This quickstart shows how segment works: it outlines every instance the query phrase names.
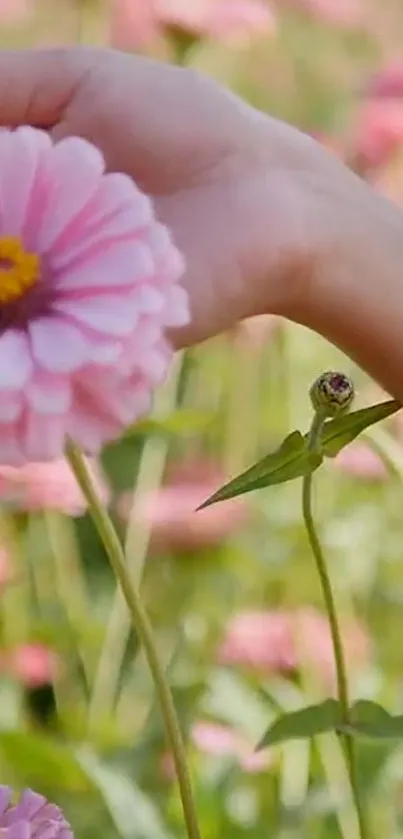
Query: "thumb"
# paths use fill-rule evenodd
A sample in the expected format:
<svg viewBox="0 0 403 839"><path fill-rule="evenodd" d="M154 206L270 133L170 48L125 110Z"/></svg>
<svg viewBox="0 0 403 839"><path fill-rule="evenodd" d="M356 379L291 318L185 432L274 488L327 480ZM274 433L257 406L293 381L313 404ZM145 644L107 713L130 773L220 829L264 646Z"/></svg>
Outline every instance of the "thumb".
<svg viewBox="0 0 403 839"><path fill-rule="evenodd" d="M13 126L27 124L46 129L51 128L60 120L82 81L94 64L94 51L80 48L69 48L65 49L50 49L11 51L0 51L0 126Z"/></svg>

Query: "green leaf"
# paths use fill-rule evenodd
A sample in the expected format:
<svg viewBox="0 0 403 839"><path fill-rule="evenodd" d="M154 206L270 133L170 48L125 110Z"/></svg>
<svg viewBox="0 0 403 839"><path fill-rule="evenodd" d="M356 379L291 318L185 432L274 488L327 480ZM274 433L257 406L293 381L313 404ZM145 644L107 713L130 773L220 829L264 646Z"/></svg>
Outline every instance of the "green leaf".
<svg viewBox="0 0 403 839"><path fill-rule="evenodd" d="M268 746L291 740L309 738L326 732L338 730L341 720L341 713L339 703L333 699L328 699L322 703L304 708L294 712L287 713L278 718L266 732L258 745L258 750Z"/></svg>
<svg viewBox="0 0 403 839"><path fill-rule="evenodd" d="M164 417L149 418L138 422L133 425L128 427L125 432L125 438L136 437L160 436L161 437L187 437L202 433L211 425L214 420L214 415L211 411L206 411L186 409L179 409Z"/></svg>
<svg viewBox="0 0 403 839"><path fill-rule="evenodd" d="M398 715L394 716L390 714L381 706L374 702L366 700L362 700L355 703L351 709L351 724L343 724L338 727L338 731L344 733L348 733L354 736L372 739L395 739L403 737L403 715Z"/></svg>
<svg viewBox="0 0 403 839"><path fill-rule="evenodd" d="M321 441L324 454L328 457L335 457L340 451L360 434L368 427L385 419L392 415L402 408L401 403L395 400L392 400L353 412L325 423L321 436Z"/></svg>
<svg viewBox="0 0 403 839"><path fill-rule="evenodd" d="M172 839L172 835L165 826L157 809L150 798L130 779L120 772L106 765L90 749L82 748L77 753L78 761L90 780L100 793L120 836L124 839Z"/></svg>
<svg viewBox="0 0 403 839"><path fill-rule="evenodd" d="M322 457L318 455L312 455L307 451L305 439L299 431L293 431L283 442L278 450L268 455L218 490L198 508L202 509L220 501L226 500L245 493L272 485L282 483L307 474L315 470L322 463Z"/></svg>
<svg viewBox="0 0 403 839"><path fill-rule="evenodd" d="M0 756L2 764L10 770L26 785L34 787L52 783L69 792L88 790L89 786L87 779L76 759L67 746L61 744L49 737L35 733L12 730L0 731Z"/></svg>

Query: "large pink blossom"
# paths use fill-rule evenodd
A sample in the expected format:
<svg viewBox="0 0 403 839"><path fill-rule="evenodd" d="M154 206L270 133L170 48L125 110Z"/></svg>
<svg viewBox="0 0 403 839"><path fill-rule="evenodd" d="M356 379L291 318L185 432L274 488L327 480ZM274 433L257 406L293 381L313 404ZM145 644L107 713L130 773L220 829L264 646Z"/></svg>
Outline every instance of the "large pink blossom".
<svg viewBox="0 0 403 839"><path fill-rule="evenodd" d="M218 652L219 663L230 665L241 665L264 673L287 672L294 671L305 665L313 668L318 676L330 687L334 684L335 670L330 631L327 620L322 614L311 608L303 608L295 611L280 610L247 612L236 615L230 622L223 642ZM368 636L361 624L356 621L349 621L341 626L347 664L351 667L364 666L368 661L370 653L370 645Z"/></svg>
<svg viewBox="0 0 403 839"><path fill-rule="evenodd" d="M138 190L130 178L122 174L106 174L102 154L85 140L73 137L54 144L46 132L26 127L0 133L0 463L18 465L27 461L47 461L61 457L67 435L92 455L148 409L152 392L165 375L173 353L164 336L165 328L186 323L189 318L187 296L177 282L183 271L183 261L171 241L168 231L155 220L150 200Z"/></svg>
<svg viewBox="0 0 403 839"><path fill-rule="evenodd" d="M27 463L20 467L6 466L0 466L0 499L7 502L21 510L27 511L48 510L59 511L72 516L79 516L87 509L87 503L68 463L64 458L48 463ZM108 490L100 470L95 462L89 460L87 464L96 486L98 495L105 505L108 501Z"/></svg>

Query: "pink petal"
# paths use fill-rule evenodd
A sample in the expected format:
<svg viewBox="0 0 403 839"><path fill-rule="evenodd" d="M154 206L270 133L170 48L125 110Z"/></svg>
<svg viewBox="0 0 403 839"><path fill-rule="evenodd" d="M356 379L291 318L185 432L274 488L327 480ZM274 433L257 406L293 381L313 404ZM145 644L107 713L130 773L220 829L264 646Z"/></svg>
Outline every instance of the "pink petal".
<svg viewBox="0 0 403 839"><path fill-rule="evenodd" d="M58 243L58 265L69 263L81 256L89 247L118 238L131 237L151 223L152 214L152 205L150 199L139 191L130 177L123 174L114 174L106 174L100 183L88 211L88 217L81 226L74 238L71 236Z"/></svg>
<svg viewBox="0 0 403 839"><path fill-rule="evenodd" d="M6 392L0 395L0 423L13 422L20 416L22 409L21 393L6 393Z"/></svg>
<svg viewBox="0 0 403 839"><path fill-rule="evenodd" d="M20 820L22 821L15 822L7 828L6 833L7 839L31 839L31 828L29 824L26 820Z"/></svg>
<svg viewBox="0 0 403 839"><path fill-rule="evenodd" d="M93 255L81 260L77 266L69 268L62 265L57 254L52 261L54 270L64 269L56 281L57 287L61 290L81 290L97 288L108 288L112 290L116 286L132 286L135 282L146 279L153 275L155 269L151 250L141 242L132 241L128 242L117 242L99 250Z"/></svg>
<svg viewBox="0 0 403 839"><path fill-rule="evenodd" d="M165 300L165 307L163 317L163 322L166 327L178 327L186 325L191 321L188 295L182 287L175 284L167 290Z"/></svg>
<svg viewBox="0 0 403 839"><path fill-rule="evenodd" d="M164 298L162 294L150 285L144 285L137 289L135 293L136 300L140 311L145 314L153 314L161 312L164 307Z"/></svg>
<svg viewBox="0 0 403 839"><path fill-rule="evenodd" d="M58 415L65 412L69 409L71 401L71 386L69 380L65 377L58 377L50 375L40 371L36 371L33 381L32 380L24 391L28 404L32 408L40 414Z"/></svg>
<svg viewBox="0 0 403 839"><path fill-rule="evenodd" d="M0 464L16 466L21 465L25 459L22 449L17 441L17 426L13 427L10 427L10 423L4 424L0 423Z"/></svg>
<svg viewBox="0 0 403 839"><path fill-rule="evenodd" d="M20 331L9 329L0 336L0 389L18 389L24 386L29 379L33 368L28 342L25 334Z"/></svg>
<svg viewBox="0 0 403 839"><path fill-rule="evenodd" d="M64 417L51 417L37 416L34 412L28 411L24 419L23 441L24 451L27 460L33 462L44 462L60 458L64 449L65 437Z"/></svg>
<svg viewBox="0 0 403 839"><path fill-rule="evenodd" d="M115 295L99 294L98 295L74 300L61 300L54 305L54 309L77 320L87 326L110 335L123 336L130 334L133 330L138 319L135 311L139 309L136 298L126 299Z"/></svg>
<svg viewBox="0 0 403 839"><path fill-rule="evenodd" d="M30 324L29 329L32 345L32 352L35 360L46 370L53 373L69 373L83 365L89 354L89 345L79 328L61 319L55 317L38 319Z"/></svg>
<svg viewBox="0 0 403 839"><path fill-rule="evenodd" d="M52 149L47 162L47 176L50 184L51 198L42 220L41 230L38 235L37 247L40 252L48 252L54 245L56 240L63 232L71 221L83 210L95 193L104 169L104 161L100 152L93 146L81 138L75 137L69 137L56 144Z"/></svg>
<svg viewBox="0 0 403 839"><path fill-rule="evenodd" d="M0 200L2 223L2 235L20 235L23 231L27 219L29 205L32 199L33 188L37 173L40 157L45 150L51 146L51 141L45 132L37 131L28 127L23 127L14 132L6 132L0 135Z"/></svg>

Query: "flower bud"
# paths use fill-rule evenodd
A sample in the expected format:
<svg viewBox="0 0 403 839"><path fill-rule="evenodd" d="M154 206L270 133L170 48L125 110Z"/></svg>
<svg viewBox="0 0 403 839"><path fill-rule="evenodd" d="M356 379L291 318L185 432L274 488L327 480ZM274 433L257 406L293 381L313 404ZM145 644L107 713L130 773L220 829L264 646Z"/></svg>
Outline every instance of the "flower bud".
<svg viewBox="0 0 403 839"><path fill-rule="evenodd" d="M336 417L346 412L350 407L354 398L354 387L352 382L345 374L333 371L329 371L322 374L315 381L310 390L310 397L314 408L316 412L320 412L328 417Z"/></svg>

